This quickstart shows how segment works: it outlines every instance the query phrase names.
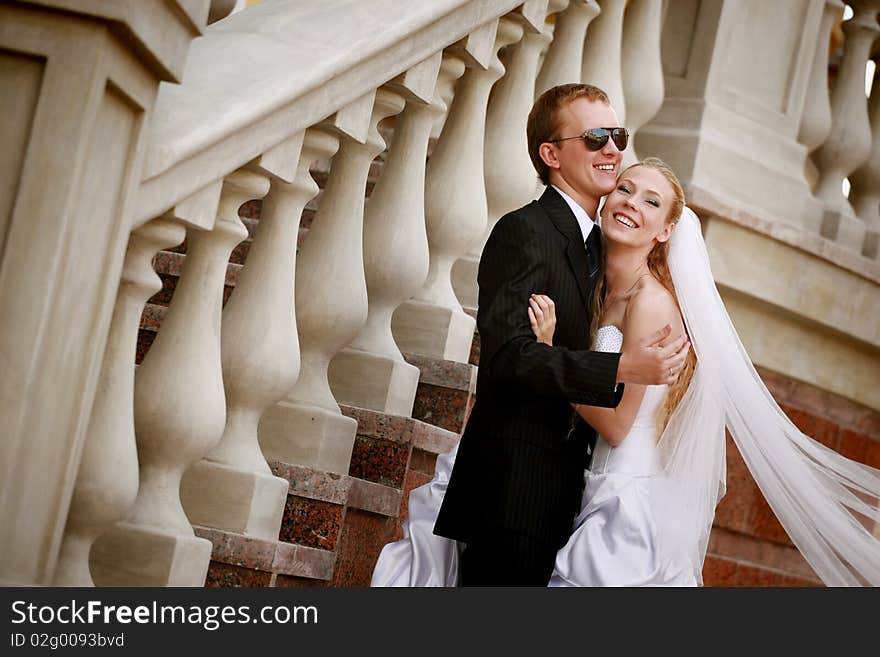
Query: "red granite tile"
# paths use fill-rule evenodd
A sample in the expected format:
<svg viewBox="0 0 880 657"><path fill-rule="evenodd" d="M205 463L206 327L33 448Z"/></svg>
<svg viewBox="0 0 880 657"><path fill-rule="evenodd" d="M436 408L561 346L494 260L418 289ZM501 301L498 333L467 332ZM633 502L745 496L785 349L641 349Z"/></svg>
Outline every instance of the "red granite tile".
<svg viewBox="0 0 880 657"><path fill-rule="evenodd" d="M428 475L432 478L436 466L437 454L433 454L420 449L413 448L410 458L409 470Z"/></svg>
<svg viewBox="0 0 880 657"><path fill-rule="evenodd" d="M347 587L355 586L364 587L369 586L372 576L372 572L382 548L388 543L393 541L396 525L396 518L382 516L350 508L346 513L345 524L339 542L332 586Z"/></svg>
<svg viewBox="0 0 880 657"><path fill-rule="evenodd" d="M350 476L397 488L402 488L410 449L409 445L402 445L384 440L367 437L359 434L355 439L349 471Z"/></svg>
<svg viewBox="0 0 880 657"><path fill-rule="evenodd" d="M880 468L880 441L872 439L868 436L849 430L843 430L841 433L841 439L840 452L845 456L875 468Z"/></svg>
<svg viewBox="0 0 880 657"><path fill-rule="evenodd" d="M704 561L704 566L702 571L704 586L709 587L728 587L735 586L735 574L737 565L735 562L707 555Z"/></svg>
<svg viewBox="0 0 880 657"><path fill-rule="evenodd" d="M431 481L433 476L411 470L407 474L404 490L402 492L399 514L399 525L402 526L406 521L408 517L408 508L409 496L413 489L417 488ZM402 537L402 530L395 539Z"/></svg>
<svg viewBox="0 0 880 657"><path fill-rule="evenodd" d="M321 501L304 498L293 495L288 495L279 538L282 541L330 551L335 550L341 528L343 513L343 506Z"/></svg>
<svg viewBox="0 0 880 657"><path fill-rule="evenodd" d="M771 587L777 585L777 573L761 568L739 563L736 568L733 586L742 587Z"/></svg>
<svg viewBox="0 0 880 657"><path fill-rule="evenodd" d="M745 532L749 530L750 523L753 512L753 502L754 496L758 489L742 458L728 434L726 441L727 490L716 510L715 525L736 531Z"/></svg>
<svg viewBox="0 0 880 657"><path fill-rule="evenodd" d="M835 423L842 428L851 429L880 441L880 412L852 400L809 384L789 378L777 373L758 368L759 373L776 400L781 404L806 411Z"/></svg>
<svg viewBox="0 0 880 657"><path fill-rule="evenodd" d="M474 338L472 342L471 349L469 356L469 363L475 366L479 366L480 350L480 340L479 333L475 332Z"/></svg>
<svg viewBox="0 0 880 657"><path fill-rule="evenodd" d="M420 383L417 390L412 417L460 434L463 428L468 407L468 399L470 395L468 391Z"/></svg>
<svg viewBox="0 0 880 657"><path fill-rule="evenodd" d="M862 411L856 421L853 422L852 429L863 434L873 438L875 440L880 441L880 412L865 408Z"/></svg>
<svg viewBox="0 0 880 657"><path fill-rule="evenodd" d="M243 587L269 587L272 573L211 561L209 565L205 586L210 587L236 588Z"/></svg>
<svg viewBox="0 0 880 657"><path fill-rule="evenodd" d="M318 587L325 587L330 585L330 583L326 581L299 577L288 576L279 574L276 578L274 586L279 588L294 587L298 588L305 587L313 588Z"/></svg>
<svg viewBox="0 0 880 657"><path fill-rule="evenodd" d="M166 307L150 303L146 303L142 313L140 327L151 331L157 333L167 312Z"/></svg>
<svg viewBox="0 0 880 657"><path fill-rule="evenodd" d="M708 551L710 555L732 561L752 564L794 577L805 579L816 578L809 565L793 546L785 545L715 526L710 536Z"/></svg>
<svg viewBox="0 0 880 657"><path fill-rule="evenodd" d="M775 586L784 587L823 587L824 585L818 581L814 581L796 577L779 574L776 577L776 581Z"/></svg>
<svg viewBox="0 0 880 657"><path fill-rule="evenodd" d="M235 246L230 255L230 262L243 265L246 261L250 249L253 242L250 238Z"/></svg>
<svg viewBox="0 0 880 657"><path fill-rule="evenodd" d="M799 410L785 405L781 405L782 409L791 420L802 432L832 449L839 450L839 425L832 421L819 416L815 414Z"/></svg>
<svg viewBox="0 0 880 657"><path fill-rule="evenodd" d="M141 328L138 332L135 359L135 364L140 364L148 352L157 334L155 331Z"/></svg>
<svg viewBox="0 0 880 657"><path fill-rule="evenodd" d="M256 199L245 202L239 209L239 215L242 220L248 219L257 220L261 217L262 203L263 203L262 199ZM249 225L249 231L253 237L253 235L251 227ZM247 225L249 222L243 222Z"/></svg>
<svg viewBox="0 0 880 657"><path fill-rule="evenodd" d="M755 537L786 545L793 545L789 538L770 508L760 490L756 490L753 499L753 513L749 527L749 533Z"/></svg>

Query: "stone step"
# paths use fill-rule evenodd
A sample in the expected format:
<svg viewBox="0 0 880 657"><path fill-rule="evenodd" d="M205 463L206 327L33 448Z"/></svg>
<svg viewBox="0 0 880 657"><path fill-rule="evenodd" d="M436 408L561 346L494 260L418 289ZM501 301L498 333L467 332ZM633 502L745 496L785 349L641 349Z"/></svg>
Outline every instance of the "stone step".
<svg viewBox="0 0 880 657"><path fill-rule="evenodd" d="M328 582L332 577L335 556L333 552L283 542L256 538L210 528L195 526L194 530L197 536L210 540L214 544L205 585L209 587L257 587L284 586L296 581Z"/></svg>
<svg viewBox="0 0 880 657"><path fill-rule="evenodd" d="M412 414L414 418L459 434L463 431L466 420L475 400L477 368L474 364L447 361L424 355L409 353L403 353L405 360L420 369L419 382Z"/></svg>
<svg viewBox="0 0 880 657"><path fill-rule="evenodd" d="M203 527L195 527L196 534L212 541L213 548L206 586L368 586L376 559L383 546L402 537L401 523L406 517L406 502L411 489L431 480L437 456L453 448L459 435L414 419L387 415L363 409L342 406L342 413L357 420L358 427L351 467L347 475L328 473L307 467L270 460L269 465L274 474L287 480L290 486L279 539L271 541Z"/></svg>

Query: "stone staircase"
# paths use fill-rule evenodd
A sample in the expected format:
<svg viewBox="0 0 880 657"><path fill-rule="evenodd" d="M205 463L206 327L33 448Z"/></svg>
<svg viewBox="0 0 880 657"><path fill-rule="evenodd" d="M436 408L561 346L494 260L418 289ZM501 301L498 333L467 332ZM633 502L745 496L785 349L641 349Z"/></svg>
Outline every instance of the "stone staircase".
<svg viewBox="0 0 880 657"><path fill-rule="evenodd" d="M359 422L349 473L342 475L269 459L272 473L289 481L289 490L278 540L267 540L207 527L194 526L196 534L214 544L205 586L368 586L376 559L384 544L401 538L401 524L405 519L409 491L431 480L437 456L451 449L457 442L473 400L480 340L474 339L470 364L446 361L419 354L404 354L406 360L422 371L411 419L343 405L341 412ZM164 286L145 305L139 330L136 363L142 362L164 319L186 259L186 243L157 254L153 265ZM248 231L248 237L233 250L227 266L224 294L224 305L234 289L259 224L262 201L256 199L241 206L239 214ZM306 206L299 226L298 249L303 244L320 203L321 192ZM311 172L322 190L330 163L318 163ZM373 163L366 191L367 198L383 166L380 157Z"/></svg>
<svg viewBox="0 0 880 657"><path fill-rule="evenodd" d="M211 541L214 547L205 586L231 587L254 586L368 586L377 556L385 544L401 537L401 524L406 518L409 492L431 480L437 456L451 449L459 438L474 397L480 349L479 335L475 333L468 364L448 361L410 352L403 356L421 372L411 419L343 405L343 414L359 422L348 474L340 475L270 459L272 473L289 481L288 497L278 540L266 540L196 525L196 534ZM728 439L729 492L719 507L703 577L707 586L814 586L821 585L785 535L751 478L732 442ZM158 254L153 262L164 288L149 300L144 310L138 339L137 362L141 362L162 322L186 258L186 243ZM239 213L250 235L233 250L227 268L224 304L233 290L259 224L261 201L251 201L242 206ZM320 202L320 194L304 209L297 246L303 243ZM771 373L761 372L780 402L792 396ZM813 421L794 408L782 405L797 424L806 425ZM372 168L367 195L383 165L377 159ZM322 186L326 178L326 169L316 168L312 174Z"/></svg>

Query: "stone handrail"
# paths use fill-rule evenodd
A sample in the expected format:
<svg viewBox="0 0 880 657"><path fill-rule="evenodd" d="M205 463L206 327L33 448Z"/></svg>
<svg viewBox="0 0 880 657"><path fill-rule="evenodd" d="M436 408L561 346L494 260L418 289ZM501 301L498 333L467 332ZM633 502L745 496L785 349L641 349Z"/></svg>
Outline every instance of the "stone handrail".
<svg viewBox="0 0 880 657"><path fill-rule="evenodd" d="M318 3L292 3L267 0L205 29L205 35L193 42L180 85L161 85L150 127L144 174L134 219L135 226L145 223L247 162L368 93L437 52L472 33L475 29L523 4L522 0L438 0L407 4L404 12L398 0L376 0L366 3L355 0L328 0Z"/></svg>

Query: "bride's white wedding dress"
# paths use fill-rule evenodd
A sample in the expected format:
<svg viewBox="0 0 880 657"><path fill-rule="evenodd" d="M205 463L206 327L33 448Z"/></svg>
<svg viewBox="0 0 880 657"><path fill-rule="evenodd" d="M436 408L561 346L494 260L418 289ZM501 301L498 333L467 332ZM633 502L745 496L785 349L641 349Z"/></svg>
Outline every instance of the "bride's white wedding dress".
<svg viewBox="0 0 880 657"><path fill-rule="evenodd" d="M648 386L630 432L618 447L612 447L600 437L596 445L590 470L585 473L586 478L582 509L575 523L575 529L567 544L559 551L550 586L697 586L693 566L687 563L686 551L665 539L672 534L660 525L673 522L675 503L669 487L661 476L657 448L656 414L666 395L667 386ZM403 540L385 546L374 570L372 586L455 586L458 578L458 546L456 542L433 534L433 525L440 508L455 458L454 451L438 457L434 480L411 493ZM615 325L599 328L594 351L620 351L624 335Z"/></svg>
<svg viewBox="0 0 880 657"><path fill-rule="evenodd" d="M666 396L668 385L648 386L629 433L617 447L613 447L599 436L586 477L582 508L575 523L575 530L565 546L558 553L550 586L697 586L693 566L687 563L686 551L663 540L672 534L664 524L674 522L675 501L669 482L662 477L657 444L657 413ZM620 351L624 335L615 325L599 328L594 351Z"/></svg>

